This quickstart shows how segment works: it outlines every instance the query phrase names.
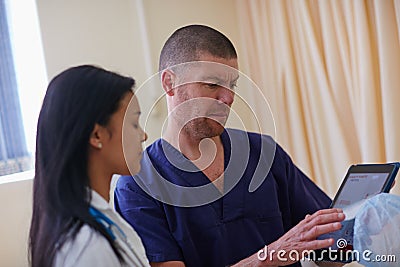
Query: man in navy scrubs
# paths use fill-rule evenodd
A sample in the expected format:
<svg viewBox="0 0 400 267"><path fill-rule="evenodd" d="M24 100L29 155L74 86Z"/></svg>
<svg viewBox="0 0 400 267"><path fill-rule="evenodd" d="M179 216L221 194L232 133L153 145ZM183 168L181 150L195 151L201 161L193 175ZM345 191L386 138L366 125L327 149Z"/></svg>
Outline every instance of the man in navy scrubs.
<svg viewBox="0 0 400 267"><path fill-rule="evenodd" d="M123 176L118 181L115 196L115 205L118 212L131 224L141 237L149 260L153 266L260 266L288 265L300 266L298 259L287 256L290 251L299 253L332 245L333 239L316 240L318 235L338 230L344 217L342 210L326 209L331 201L311 180L297 168L282 148L269 136L224 127L235 95L234 90L238 76L238 66L235 48L226 36L212 28L200 25L190 25L179 29L170 36L161 51L160 60L161 82L166 94L168 109L168 124L162 137L147 148L143 156L141 172L136 177ZM281 249L287 254L277 254Z"/></svg>

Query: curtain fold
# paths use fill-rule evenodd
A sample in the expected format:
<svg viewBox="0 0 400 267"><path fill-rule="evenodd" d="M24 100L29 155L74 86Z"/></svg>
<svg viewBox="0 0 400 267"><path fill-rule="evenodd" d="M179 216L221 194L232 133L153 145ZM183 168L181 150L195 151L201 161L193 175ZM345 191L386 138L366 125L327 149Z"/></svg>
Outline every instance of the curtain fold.
<svg viewBox="0 0 400 267"><path fill-rule="evenodd" d="M400 161L400 47L399 43L400 1L387 0L383 1L345 0L320 1L315 0L236 0L241 38L241 50L246 51L242 70L257 83L269 101L276 122L276 139L289 153L295 162L331 196L335 194L349 166L356 163L375 163ZM400 184L392 192L400 193ZM256 106L256 112L263 112L262 107Z"/></svg>

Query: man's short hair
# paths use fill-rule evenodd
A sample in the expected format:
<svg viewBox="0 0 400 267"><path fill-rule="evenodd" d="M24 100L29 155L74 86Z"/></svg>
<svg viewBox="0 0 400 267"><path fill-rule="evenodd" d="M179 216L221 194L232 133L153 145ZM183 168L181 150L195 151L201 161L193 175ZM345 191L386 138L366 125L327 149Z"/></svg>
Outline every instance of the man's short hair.
<svg viewBox="0 0 400 267"><path fill-rule="evenodd" d="M168 38L161 51L159 63L159 72L169 67L179 64L198 60L202 53L208 53L213 56L228 59L237 58L236 50L230 40L222 33L210 27L203 25L188 25L177 30Z"/></svg>

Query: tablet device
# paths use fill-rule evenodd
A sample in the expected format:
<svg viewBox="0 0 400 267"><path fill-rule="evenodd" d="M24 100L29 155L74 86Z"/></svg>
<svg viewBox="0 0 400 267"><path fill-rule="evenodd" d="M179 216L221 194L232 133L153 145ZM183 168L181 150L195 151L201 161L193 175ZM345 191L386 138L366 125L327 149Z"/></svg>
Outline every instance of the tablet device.
<svg viewBox="0 0 400 267"><path fill-rule="evenodd" d="M364 200L383 192L389 192L391 188L399 168L400 163L389 163L385 164L360 164L350 166L346 175L334 199L331 204L330 208L338 208L351 210L358 209ZM318 261L325 261L350 262L354 260L354 253L352 253L353 245L354 217L345 219L342 223L342 228L338 231L320 236L318 239L323 239L332 238L335 240L334 245L329 248L325 249L316 250L316 255L312 255L311 259Z"/></svg>

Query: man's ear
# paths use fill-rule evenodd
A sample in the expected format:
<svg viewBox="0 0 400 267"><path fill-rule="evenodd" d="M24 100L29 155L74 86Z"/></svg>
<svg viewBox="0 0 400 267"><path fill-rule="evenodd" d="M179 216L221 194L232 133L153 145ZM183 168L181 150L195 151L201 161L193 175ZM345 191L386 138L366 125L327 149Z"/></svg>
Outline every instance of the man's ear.
<svg viewBox="0 0 400 267"><path fill-rule="evenodd" d="M102 143L104 136L104 127L96 123L93 129L89 139L89 143L93 148L97 149L101 149L103 146L103 141Z"/></svg>
<svg viewBox="0 0 400 267"><path fill-rule="evenodd" d="M174 94L174 90L173 92L175 80L175 74L170 70L164 70L161 75L161 80L163 88L165 91L169 96L173 96Z"/></svg>

